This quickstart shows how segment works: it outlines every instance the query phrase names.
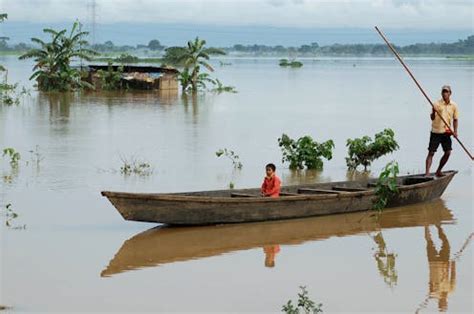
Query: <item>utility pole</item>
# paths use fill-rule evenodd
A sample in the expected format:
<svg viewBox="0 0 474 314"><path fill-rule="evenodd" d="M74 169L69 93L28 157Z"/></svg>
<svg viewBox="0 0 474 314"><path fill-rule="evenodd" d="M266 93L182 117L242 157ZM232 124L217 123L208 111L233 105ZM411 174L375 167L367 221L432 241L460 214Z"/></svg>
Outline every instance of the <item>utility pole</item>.
<svg viewBox="0 0 474 314"><path fill-rule="evenodd" d="M97 12L97 5L96 0L90 0L88 3L88 8L90 11L90 27L91 39L92 37L91 43L92 45L96 44L96 32Z"/></svg>

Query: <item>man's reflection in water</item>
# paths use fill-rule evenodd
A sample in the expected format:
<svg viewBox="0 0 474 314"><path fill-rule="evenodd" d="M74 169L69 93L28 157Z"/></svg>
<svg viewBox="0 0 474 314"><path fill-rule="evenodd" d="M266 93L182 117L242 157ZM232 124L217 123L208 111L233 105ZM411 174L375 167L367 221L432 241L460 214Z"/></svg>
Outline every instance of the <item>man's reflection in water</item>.
<svg viewBox="0 0 474 314"><path fill-rule="evenodd" d="M269 245L271 246L266 246L263 248L265 255L265 266L271 268L275 266L275 261L276 253L277 255L280 251L280 246L278 245Z"/></svg>
<svg viewBox="0 0 474 314"><path fill-rule="evenodd" d="M377 245L378 249L374 255L380 275L383 277L385 283L391 287L394 287L397 283L398 279L398 275L395 266L396 259L397 255L394 253L388 252L385 241L381 232L378 232L373 238L373 239Z"/></svg>
<svg viewBox="0 0 474 314"><path fill-rule="evenodd" d="M456 270L455 261L450 261L450 247L449 242L443 230L440 225L437 225L438 237L441 241L441 247L438 252L433 241L429 227L425 225L425 235L427 255L429 266L429 299L433 298L438 299L438 309L441 311L446 311L448 306L448 295L454 291L456 283Z"/></svg>

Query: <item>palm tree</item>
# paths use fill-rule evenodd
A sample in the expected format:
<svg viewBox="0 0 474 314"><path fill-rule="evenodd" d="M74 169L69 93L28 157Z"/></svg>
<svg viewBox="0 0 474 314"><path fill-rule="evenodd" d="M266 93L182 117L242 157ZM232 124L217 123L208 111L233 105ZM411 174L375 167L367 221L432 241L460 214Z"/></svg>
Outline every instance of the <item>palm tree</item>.
<svg viewBox="0 0 474 314"><path fill-rule="evenodd" d="M37 37L30 40L39 45L39 48L32 49L19 57L20 60L34 58L36 63L33 69L34 72L29 80L37 79L39 90L49 91L53 90L68 91L85 87L91 88L92 86L82 80L80 71L71 67L71 60L78 59L91 61L93 56L99 54L87 48L88 42L84 39L89 33L80 30L80 23L76 21L68 35L66 29L59 31L51 29L44 29L43 32L51 35L51 42L45 42Z"/></svg>
<svg viewBox="0 0 474 314"><path fill-rule="evenodd" d="M194 40L188 42L186 47L171 47L166 49L166 54L164 59L170 61L175 64L182 65L184 68L182 76L190 77L186 81L188 85L183 87L184 91L190 86L192 91L196 92L200 86L205 86L205 81L210 82L211 81L209 77L200 75L201 65L211 72L215 71L214 70L211 65L207 62L210 58L211 55L223 55L227 54L223 50L216 48L205 48L206 41L198 38L197 36Z"/></svg>

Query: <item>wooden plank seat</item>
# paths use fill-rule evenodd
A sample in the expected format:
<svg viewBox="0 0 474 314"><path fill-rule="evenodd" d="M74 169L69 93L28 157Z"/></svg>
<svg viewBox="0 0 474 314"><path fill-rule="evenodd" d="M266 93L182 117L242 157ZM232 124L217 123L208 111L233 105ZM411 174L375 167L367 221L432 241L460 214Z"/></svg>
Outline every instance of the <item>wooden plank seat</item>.
<svg viewBox="0 0 474 314"><path fill-rule="evenodd" d="M326 189L322 189L304 188L299 188L298 191L299 194L340 194L344 192L332 190Z"/></svg>
<svg viewBox="0 0 474 314"><path fill-rule="evenodd" d="M295 193L281 192L280 191L280 196L299 196L300 194Z"/></svg>
<svg viewBox="0 0 474 314"><path fill-rule="evenodd" d="M243 193L231 193L231 197L241 197L245 198L250 197L260 197L260 195L247 194Z"/></svg>
<svg viewBox="0 0 474 314"><path fill-rule="evenodd" d="M337 186L333 186L332 189L336 191L340 191L353 192L367 191L368 190L367 188L349 187Z"/></svg>

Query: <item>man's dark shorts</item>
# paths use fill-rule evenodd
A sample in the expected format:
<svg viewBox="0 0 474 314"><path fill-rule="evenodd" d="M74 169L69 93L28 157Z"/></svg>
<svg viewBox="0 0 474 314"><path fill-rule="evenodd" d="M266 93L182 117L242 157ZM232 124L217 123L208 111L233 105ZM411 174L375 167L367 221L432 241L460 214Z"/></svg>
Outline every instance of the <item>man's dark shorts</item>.
<svg viewBox="0 0 474 314"><path fill-rule="evenodd" d="M440 134L431 132L428 150L431 152L436 152L440 144L441 144L442 147L444 152L451 151L452 149L452 141L450 135L446 134Z"/></svg>

